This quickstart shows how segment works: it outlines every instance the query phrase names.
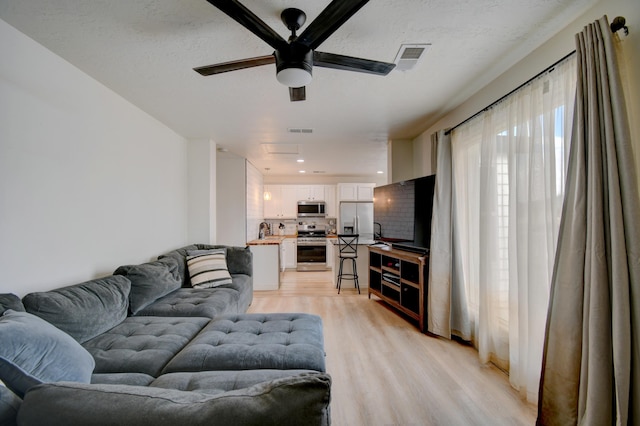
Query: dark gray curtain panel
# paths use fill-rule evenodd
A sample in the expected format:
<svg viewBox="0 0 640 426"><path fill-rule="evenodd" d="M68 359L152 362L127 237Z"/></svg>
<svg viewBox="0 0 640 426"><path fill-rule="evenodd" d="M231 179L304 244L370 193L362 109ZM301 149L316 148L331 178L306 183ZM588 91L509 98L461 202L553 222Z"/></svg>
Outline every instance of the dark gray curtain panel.
<svg viewBox="0 0 640 426"><path fill-rule="evenodd" d="M578 76L572 140L566 191L550 296L542 371L539 392L538 425L624 425L640 423L640 345L638 333L640 310L640 228L638 224L640 204L627 115L614 46L615 41L606 16L588 26L576 36L578 67Z"/></svg>

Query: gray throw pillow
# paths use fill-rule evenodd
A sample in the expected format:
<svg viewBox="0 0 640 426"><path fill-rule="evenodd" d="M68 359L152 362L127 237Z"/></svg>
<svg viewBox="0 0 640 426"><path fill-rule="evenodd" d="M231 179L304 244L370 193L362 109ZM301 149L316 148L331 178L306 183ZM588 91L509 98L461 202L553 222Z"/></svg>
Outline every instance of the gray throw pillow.
<svg viewBox="0 0 640 426"><path fill-rule="evenodd" d="M0 380L5 383L8 388L21 397L32 387L38 384L46 382L69 381L85 383L89 383L95 364L93 357L76 341L70 336L40 318L25 312L19 312L8 310L0 318Z"/></svg>
<svg viewBox="0 0 640 426"><path fill-rule="evenodd" d="M35 387L26 394L18 415L18 423L24 426L45 424L49 426L90 425L94 426L122 424L160 426L188 425L192 426L217 424L238 426L259 425L330 425L329 409L331 380L329 375L322 373L311 373L269 381L250 387L213 395L190 391L121 385L87 385L68 383L46 384Z"/></svg>
<svg viewBox="0 0 640 426"><path fill-rule="evenodd" d="M83 343L103 333L119 324L127 317L131 284L128 278L121 276L111 276L45 292L29 293L22 299L27 312L36 315L75 338L78 342Z"/></svg>
<svg viewBox="0 0 640 426"><path fill-rule="evenodd" d="M10 309L16 311L20 311L24 312L25 308L21 300L17 295L10 293L6 293L4 294L0 294L0 315L6 311Z"/></svg>
<svg viewBox="0 0 640 426"><path fill-rule="evenodd" d="M134 315L158 299L182 287L182 280L176 259L168 257L157 261L136 265L128 265L117 268L113 275L123 275L131 281L131 291L129 297L129 309Z"/></svg>

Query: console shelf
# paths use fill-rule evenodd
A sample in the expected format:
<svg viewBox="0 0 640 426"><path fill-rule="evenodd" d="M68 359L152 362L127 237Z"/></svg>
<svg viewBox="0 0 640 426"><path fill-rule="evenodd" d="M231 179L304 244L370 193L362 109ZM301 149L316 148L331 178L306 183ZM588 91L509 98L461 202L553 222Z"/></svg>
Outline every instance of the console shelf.
<svg viewBox="0 0 640 426"><path fill-rule="evenodd" d="M428 270L428 255L399 250L386 247L378 247L370 246L369 251L369 279L368 298L373 294L394 308L417 321L422 332L426 332L427 318L427 292Z"/></svg>

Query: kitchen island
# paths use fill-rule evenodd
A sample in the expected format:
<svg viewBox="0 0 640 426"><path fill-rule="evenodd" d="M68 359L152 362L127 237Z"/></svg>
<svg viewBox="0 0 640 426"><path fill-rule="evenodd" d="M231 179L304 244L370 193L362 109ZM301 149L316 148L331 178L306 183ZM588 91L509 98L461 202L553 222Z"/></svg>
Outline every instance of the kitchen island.
<svg viewBox="0 0 640 426"><path fill-rule="evenodd" d="M275 290L279 290L280 280L280 266L284 259L281 259L281 246L286 238L293 238L296 236L288 235L280 236L268 236L263 239L258 239L247 242L253 255L253 277L254 291Z"/></svg>

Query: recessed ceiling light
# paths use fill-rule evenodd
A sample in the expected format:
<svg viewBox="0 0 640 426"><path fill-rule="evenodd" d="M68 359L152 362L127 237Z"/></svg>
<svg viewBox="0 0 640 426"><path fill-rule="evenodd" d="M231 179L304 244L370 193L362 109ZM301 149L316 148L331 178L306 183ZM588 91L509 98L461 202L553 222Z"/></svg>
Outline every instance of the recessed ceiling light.
<svg viewBox="0 0 640 426"><path fill-rule="evenodd" d="M301 158L296 160L298 163L303 163L305 160Z"/></svg>
<svg viewBox="0 0 640 426"><path fill-rule="evenodd" d="M304 170L300 170L299 173L306 173L306 171Z"/></svg>
<svg viewBox="0 0 640 426"><path fill-rule="evenodd" d="M381 171L377 171L377 174L382 174L385 172Z"/></svg>

